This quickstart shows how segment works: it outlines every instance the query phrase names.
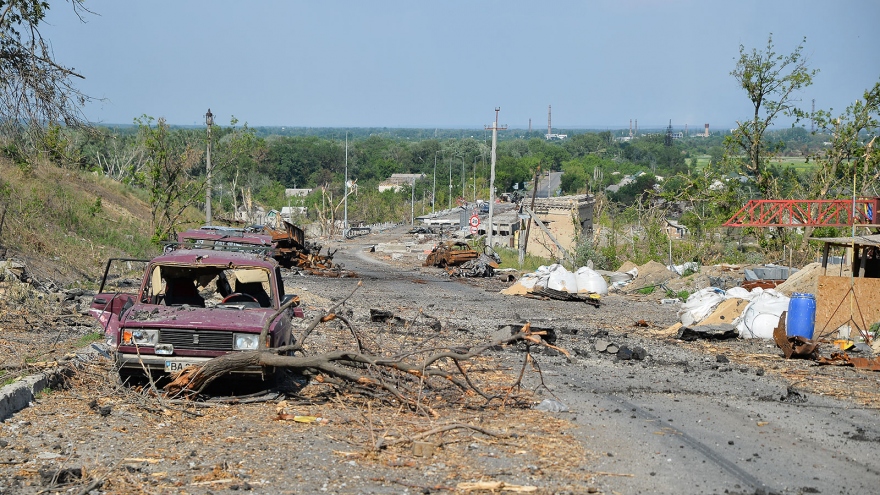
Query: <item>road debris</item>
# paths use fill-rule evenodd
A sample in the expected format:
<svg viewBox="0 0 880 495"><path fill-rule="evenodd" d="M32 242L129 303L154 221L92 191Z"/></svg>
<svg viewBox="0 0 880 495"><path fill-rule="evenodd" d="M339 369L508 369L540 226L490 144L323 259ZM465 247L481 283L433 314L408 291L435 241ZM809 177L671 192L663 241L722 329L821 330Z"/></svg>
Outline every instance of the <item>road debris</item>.
<svg viewBox="0 0 880 495"><path fill-rule="evenodd" d="M538 487L534 486L530 486L510 484L503 482L493 482L484 481L480 482L464 482L456 484L456 489L467 492L474 491L479 491L500 492L504 491L518 493L530 493L538 491Z"/></svg>
<svg viewBox="0 0 880 495"><path fill-rule="evenodd" d="M731 324L720 323L720 324L689 326L682 326L679 330L676 338L684 341L707 340L724 340L735 339L739 337L739 331Z"/></svg>
<svg viewBox="0 0 880 495"><path fill-rule="evenodd" d="M544 399L533 408L536 410L546 412L566 412L570 410L566 405L559 401L554 399Z"/></svg>
<svg viewBox="0 0 880 495"><path fill-rule="evenodd" d="M444 268L459 266L469 261L479 259L480 253L472 248L467 242L461 241L447 241L442 243L437 244L428 255L423 266L434 266Z"/></svg>
<svg viewBox="0 0 880 495"><path fill-rule="evenodd" d="M788 336L786 330L786 313L784 312L780 318L779 322L773 333L773 337L776 344L783 352L786 359L799 358L815 360L819 359L819 343L801 336Z"/></svg>

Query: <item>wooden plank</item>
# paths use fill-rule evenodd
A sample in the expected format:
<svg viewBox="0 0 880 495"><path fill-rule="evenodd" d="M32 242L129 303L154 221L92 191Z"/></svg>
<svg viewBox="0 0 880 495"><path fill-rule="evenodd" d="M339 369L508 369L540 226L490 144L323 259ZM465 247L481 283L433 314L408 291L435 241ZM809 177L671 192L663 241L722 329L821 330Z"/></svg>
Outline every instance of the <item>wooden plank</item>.
<svg viewBox="0 0 880 495"><path fill-rule="evenodd" d="M856 326L866 330L874 323L880 322L880 279L872 278L856 278L854 282L854 296L851 303L849 293L851 281L848 277L823 276L819 277L818 286L815 331L815 337L830 335L839 327L852 319L855 323L852 328L854 332Z"/></svg>

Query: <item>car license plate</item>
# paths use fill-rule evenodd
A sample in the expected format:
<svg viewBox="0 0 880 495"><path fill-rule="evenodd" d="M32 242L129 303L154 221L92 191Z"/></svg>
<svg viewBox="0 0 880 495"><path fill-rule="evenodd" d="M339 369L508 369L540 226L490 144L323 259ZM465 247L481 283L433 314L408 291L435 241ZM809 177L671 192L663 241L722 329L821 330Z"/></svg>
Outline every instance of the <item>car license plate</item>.
<svg viewBox="0 0 880 495"><path fill-rule="evenodd" d="M190 366L196 364L193 362L166 360L164 369L166 373L167 372L172 373L181 371Z"/></svg>

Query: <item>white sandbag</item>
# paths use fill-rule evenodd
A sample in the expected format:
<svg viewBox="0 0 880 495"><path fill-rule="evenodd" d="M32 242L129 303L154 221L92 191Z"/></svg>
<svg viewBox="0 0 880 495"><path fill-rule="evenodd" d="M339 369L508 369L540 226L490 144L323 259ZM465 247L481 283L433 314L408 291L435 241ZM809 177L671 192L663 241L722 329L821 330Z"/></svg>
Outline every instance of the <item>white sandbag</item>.
<svg viewBox="0 0 880 495"><path fill-rule="evenodd" d="M757 338L772 339L774 330L778 324L782 312L787 311L790 298L772 289L763 291L751 301L744 311L742 317L737 326L741 338Z"/></svg>
<svg viewBox="0 0 880 495"><path fill-rule="evenodd" d="M519 280L519 284L529 290L533 289L538 282L539 278L536 274L530 273L522 276Z"/></svg>
<svg viewBox="0 0 880 495"><path fill-rule="evenodd" d="M587 267L581 267L575 272L577 288L578 293L594 293L602 295L608 295L608 285L604 278L597 272Z"/></svg>
<svg viewBox="0 0 880 495"><path fill-rule="evenodd" d="M577 284L577 280L574 274L570 272L561 265L553 265L557 267L550 273L546 288L576 294L578 290Z"/></svg>
<svg viewBox="0 0 880 495"><path fill-rule="evenodd" d="M714 311L712 310L725 299L725 292L719 288L711 287L707 287L690 295L679 311L679 316L683 326L691 326L705 318Z"/></svg>
<svg viewBox="0 0 880 495"><path fill-rule="evenodd" d="M742 287L734 287L726 290L726 298L735 298L751 300L753 298L750 294L750 292Z"/></svg>

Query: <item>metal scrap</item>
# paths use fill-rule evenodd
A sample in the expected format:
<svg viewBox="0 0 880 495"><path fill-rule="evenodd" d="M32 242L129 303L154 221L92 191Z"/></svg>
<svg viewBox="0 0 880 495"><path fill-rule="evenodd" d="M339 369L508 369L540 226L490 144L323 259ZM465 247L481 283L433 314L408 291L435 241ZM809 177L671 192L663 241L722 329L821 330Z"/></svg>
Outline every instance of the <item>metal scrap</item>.
<svg viewBox="0 0 880 495"><path fill-rule="evenodd" d="M354 276L353 274L342 269L342 265L334 265L332 260L336 251L327 251L327 255L321 255L322 246L312 241L306 241L304 231L298 227L286 221L283 222L284 230L274 229L268 226L262 227L265 233L271 235L274 255L281 265L287 268L297 268L310 274L334 277Z"/></svg>
<svg viewBox="0 0 880 495"><path fill-rule="evenodd" d="M479 258L480 254L464 241L449 241L438 244L434 247L424 262L424 266L435 266L445 268L459 266L469 261L475 260Z"/></svg>
<svg viewBox="0 0 880 495"><path fill-rule="evenodd" d="M494 259L485 254L481 254L477 259L468 261L460 266L448 270L450 276L456 277L491 277L495 274L494 270L499 266L498 262Z"/></svg>
<svg viewBox="0 0 880 495"><path fill-rule="evenodd" d="M601 298L599 294L578 294L566 292L544 287L536 286L525 296L536 296L539 298L546 298L564 301L579 301L598 307L601 305Z"/></svg>
<svg viewBox="0 0 880 495"><path fill-rule="evenodd" d="M780 317L779 322L773 333L773 338L777 345L783 352L786 359L801 358L815 360L819 359L819 343L801 336L796 336L788 337L786 331L786 311Z"/></svg>
<svg viewBox="0 0 880 495"><path fill-rule="evenodd" d="M869 358L857 357L851 357L846 353L837 353L835 352L831 354L830 358L821 357L817 360L820 365L827 365L850 366L860 369L864 369L872 371L880 371L880 357Z"/></svg>

